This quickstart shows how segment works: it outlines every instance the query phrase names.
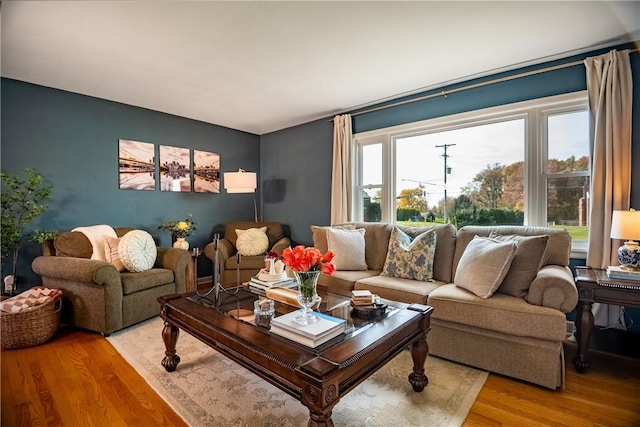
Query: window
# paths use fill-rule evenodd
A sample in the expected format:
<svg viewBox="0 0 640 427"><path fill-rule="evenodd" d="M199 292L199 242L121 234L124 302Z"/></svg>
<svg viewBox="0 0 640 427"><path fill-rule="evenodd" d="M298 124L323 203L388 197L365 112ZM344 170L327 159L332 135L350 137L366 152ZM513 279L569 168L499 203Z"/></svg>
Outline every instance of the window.
<svg viewBox="0 0 640 427"><path fill-rule="evenodd" d="M364 221L369 222L380 222L382 218L380 209L382 198L382 143L372 143L374 144L361 145L360 154L362 169L361 185L359 185L359 194L361 210L359 218Z"/></svg>
<svg viewBox="0 0 640 427"><path fill-rule="evenodd" d="M380 221L416 225L449 221L458 227L469 224L488 225L534 225L566 228L571 234L576 247L585 246L588 237L589 163L587 92L579 92L403 125L354 135L358 148L356 172L358 190L355 202L355 219L373 222Z"/></svg>

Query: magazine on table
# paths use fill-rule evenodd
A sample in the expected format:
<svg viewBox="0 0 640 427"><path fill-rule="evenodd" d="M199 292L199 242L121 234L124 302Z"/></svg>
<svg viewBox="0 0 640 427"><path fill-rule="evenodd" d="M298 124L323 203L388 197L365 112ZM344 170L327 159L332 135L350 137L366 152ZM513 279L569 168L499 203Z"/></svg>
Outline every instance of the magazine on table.
<svg viewBox="0 0 640 427"><path fill-rule="evenodd" d="M318 322L308 325L301 325L293 319L302 314L304 310L300 309L274 318L271 323L273 331L274 326L306 337L311 339L316 340L336 331L339 333L346 331L346 320L329 315L313 311L313 315L319 318Z"/></svg>
<svg viewBox="0 0 640 427"><path fill-rule="evenodd" d="M314 348L329 341L345 332L341 329L335 330L315 339L314 338L310 338L304 335L279 327L272 322L270 331L274 334L288 339L309 347Z"/></svg>

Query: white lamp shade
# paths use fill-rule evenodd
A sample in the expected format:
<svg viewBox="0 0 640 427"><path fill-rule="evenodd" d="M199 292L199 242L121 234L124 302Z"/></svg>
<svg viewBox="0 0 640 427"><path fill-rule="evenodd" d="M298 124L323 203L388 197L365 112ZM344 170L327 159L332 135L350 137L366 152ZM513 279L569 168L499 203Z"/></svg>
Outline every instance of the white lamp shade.
<svg viewBox="0 0 640 427"><path fill-rule="evenodd" d="M256 173L250 172L239 171L237 172L226 172L223 174L224 178L224 187L228 193L254 193L257 187L257 180Z"/></svg>
<svg viewBox="0 0 640 427"><path fill-rule="evenodd" d="M640 239L640 211L630 210L628 211L613 211L613 213L610 237L615 239L628 240L636 240Z"/></svg>

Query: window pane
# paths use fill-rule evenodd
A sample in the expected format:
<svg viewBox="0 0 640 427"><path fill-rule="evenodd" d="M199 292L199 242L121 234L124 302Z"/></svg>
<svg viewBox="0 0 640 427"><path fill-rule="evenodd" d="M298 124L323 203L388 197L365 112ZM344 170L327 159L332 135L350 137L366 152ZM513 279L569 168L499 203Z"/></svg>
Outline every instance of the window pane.
<svg viewBox="0 0 640 427"><path fill-rule="evenodd" d="M589 119L587 111L575 112L548 116L548 173L557 173L583 171L589 171Z"/></svg>
<svg viewBox="0 0 640 427"><path fill-rule="evenodd" d="M433 219L437 222L443 222L447 216L450 222L459 227L469 224L522 224L524 216L524 162L525 124L524 119L517 119L398 139L396 143L396 215L398 223L411 219L415 225L415 220Z"/></svg>
<svg viewBox="0 0 640 427"><path fill-rule="evenodd" d="M381 222L381 187L374 187L362 191L362 205L363 209L362 216L364 222Z"/></svg>
<svg viewBox="0 0 640 427"><path fill-rule="evenodd" d="M366 186L373 184L382 184L382 144L372 144L362 146L362 163L363 167L362 174L362 184Z"/></svg>
<svg viewBox="0 0 640 427"><path fill-rule="evenodd" d="M549 226L555 226L567 229L574 240L588 240L588 216L589 194L589 177L579 176L567 176L565 177L551 178L547 180L547 221Z"/></svg>

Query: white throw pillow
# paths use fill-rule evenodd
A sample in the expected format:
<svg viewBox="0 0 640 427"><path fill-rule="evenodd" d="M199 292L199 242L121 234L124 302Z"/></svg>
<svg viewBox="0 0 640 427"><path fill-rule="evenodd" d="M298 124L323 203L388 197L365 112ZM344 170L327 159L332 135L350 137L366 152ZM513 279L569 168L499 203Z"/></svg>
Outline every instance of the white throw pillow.
<svg viewBox="0 0 640 427"><path fill-rule="evenodd" d="M121 260L126 269L132 272L140 272L149 270L154 266L157 255L157 250L155 242L152 237L148 232L141 230L132 230L127 233L121 238L118 247L118 252Z"/></svg>
<svg viewBox="0 0 640 427"><path fill-rule="evenodd" d="M455 285L469 291L482 298L489 298L499 287L508 272L517 249L517 244L511 240L502 242L491 239L475 236L465 249L458 264L454 279Z"/></svg>
<svg viewBox="0 0 640 427"><path fill-rule="evenodd" d="M337 270L348 270L355 271L368 269L365 258L365 228L350 230L335 228L327 228L326 231L328 250L333 252L335 255L332 261Z"/></svg>
<svg viewBox="0 0 640 427"><path fill-rule="evenodd" d="M118 237L114 229L108 225L94 225L96 226L77 227L72 230L72 232L82 232L88 239L92 246L92 252L91 259L106 261L105 256L105 238L108 237L116 238Z"/></svg>
<svg viewBox="0 0 640 427"><path fill-rule="evenodd" d="M235 230L237 236L236 247L239 253L244 256L252 256L265 254L269 247L269 242L267 234L266 236L267 227L260 228L252 228L244 230L240 229Z"/></svg>

